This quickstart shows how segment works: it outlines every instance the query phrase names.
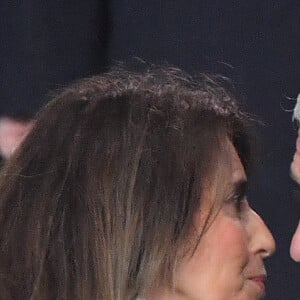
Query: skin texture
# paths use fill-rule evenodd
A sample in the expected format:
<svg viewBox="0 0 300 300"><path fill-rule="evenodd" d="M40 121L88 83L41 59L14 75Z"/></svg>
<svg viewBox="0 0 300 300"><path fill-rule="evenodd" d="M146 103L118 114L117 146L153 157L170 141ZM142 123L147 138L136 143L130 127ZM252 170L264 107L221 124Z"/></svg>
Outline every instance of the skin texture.
<svg viewBox="0 0 300 300"><path fill-rule="evenodd" d="M237 200L235 188L236 184L247 180L245 172L240 160L231 142L228 147L229 169L228 195L223 202L216 213L208 229L202 237L198 246L192 257L188 256L179 266L176 275L175 290L166 289L158 291L146 299L171 300L254 300L262 299L265 293L264 288L254 281L253 277L266 275L263 260L275 251L275 243L271 234L262 220L250 207L244 194ZM201 214L195 214L195 229L201 231L203 224L203 212L208 209L204 207Z"/></svg>
<svg viewBox="0 0 300 300"><path fill-rule="evenodd" d="M291 173L291 177L299 184L300 184L300 130L298 130L298 136L296 142L296 150L290 168ZM300 262L300 225L298 225L292 239L290 249L290 254L293 259L297 262Z"/></svg>
<svg viewBox="0 0 300 300"><path fill-rule="evenodd" d="M11 156L15 149L19 146L30 130L33 124L33 121L20 121L10 118L4 117L0 119L0 154L3 158L7 159Z"/></svg>

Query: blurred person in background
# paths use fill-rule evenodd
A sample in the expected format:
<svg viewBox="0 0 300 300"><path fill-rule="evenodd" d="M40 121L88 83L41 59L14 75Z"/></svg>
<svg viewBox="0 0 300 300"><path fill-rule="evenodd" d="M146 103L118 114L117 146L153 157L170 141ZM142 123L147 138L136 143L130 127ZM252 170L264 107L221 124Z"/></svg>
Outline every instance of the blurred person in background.
<svg viewBox="0 0 300 300"><path fill-rule="evenodd" d="M29 0L20 2L2 1L0 5L1 20L0 35L2 39L0 45L1 66L0 71L0 156L6 160L22 140L32 125L32 119L37 111L48 101L48 92L57 89L81 77L97 74L106 68L108 64L108 43L110 28L110 8L107 0L89 0L83 1L75 0L70 3L58 0L44 1Z"/></svg>
<svg viewBox="0 0 300 300"><path fill-rule="evenodd" d="M0 120L0 156L5 159L7 159L11 156L15 149L19 146L30 130L33 124L33 120L20 120L12 118L6 117L2 117Z"/></svg>

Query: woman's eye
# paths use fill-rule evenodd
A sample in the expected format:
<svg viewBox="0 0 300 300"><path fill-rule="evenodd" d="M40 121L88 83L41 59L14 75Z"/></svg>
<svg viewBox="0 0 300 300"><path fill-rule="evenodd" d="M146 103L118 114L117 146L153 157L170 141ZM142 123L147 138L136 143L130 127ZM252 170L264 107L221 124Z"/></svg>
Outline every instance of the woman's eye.
<svg viewBox="0 0 300 300"><path fill-rule="evenodd" d="M244 207L247 201L246 195L242 194L236 194L232 199L234 207L235 207L236 211L238 214L242 213Z"/></svg>
<svg viewBox="0 0 300 300"><path fill-rule="evenodd" d="M229 198L231 205L233 211L234 209L234 214L239 217L241 217L246 208L248 203L246 193L247 195L247 190L248 184L247 186L247 181L241 181L236 184L231 197L229 197Z"/></svg>
<svg viewBox="0 0 300 300"><path fill-rule="evenodd" d="M240 181L233 185L233 187L230 193L224 202L224 208L226 213L231 216L235 218L242 218L247 209L248 205L247 198L247 181Z"/></svg>
<svg viewBox="0 0 300 300"><path fill-rule="evenodd" d="M228 198L228 199L225 203L225 211L231 216L235 218L242 218L242 217L244 214L248 205L247 198L245 194L236 194Z"/></svg>

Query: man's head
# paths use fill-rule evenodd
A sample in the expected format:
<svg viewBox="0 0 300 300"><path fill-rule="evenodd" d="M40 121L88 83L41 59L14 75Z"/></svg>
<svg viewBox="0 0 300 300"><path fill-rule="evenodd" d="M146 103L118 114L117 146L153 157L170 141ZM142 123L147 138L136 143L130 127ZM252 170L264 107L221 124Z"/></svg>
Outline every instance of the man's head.
<svg viewBox="0 0 300 300"><path fill-rule="evenodd" d="M300 184L300 130L299 128L298 135L296 142L296 148L290 168L291 173L291 177L299 184ZM300 226L298 225L291 242L290 250L290 254L293 259L298 262L300 262ZM293 118L299 122L300 120L300 94L297 99L297 101L296 105L294 109Z"/></svg>

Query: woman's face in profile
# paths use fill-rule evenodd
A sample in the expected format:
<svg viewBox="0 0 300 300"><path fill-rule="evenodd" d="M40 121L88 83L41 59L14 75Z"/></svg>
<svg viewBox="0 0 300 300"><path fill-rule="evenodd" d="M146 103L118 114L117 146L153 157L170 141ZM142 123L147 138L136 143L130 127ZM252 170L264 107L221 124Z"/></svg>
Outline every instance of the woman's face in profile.
<svg viewBox="0 0 300 300"><path fill-rule="evenodd" d="M265 293L265 283L267 275L263 260L275 251L275 245L273 237L260 217L252 210L247 201L245 193L246 177L244 168L234 148L230 142L229 158L230 163L229 182L230 190L227 197L223 200L219 211L206 232L202 237L196 250L192 256L188 256L176 269L175 295L168 292L161 292L161 296L152 299L217 300L253 300L262 299ZM204 207L195 219L194 226L201 231L203 215L206 209L203 202Z"/></svg>

